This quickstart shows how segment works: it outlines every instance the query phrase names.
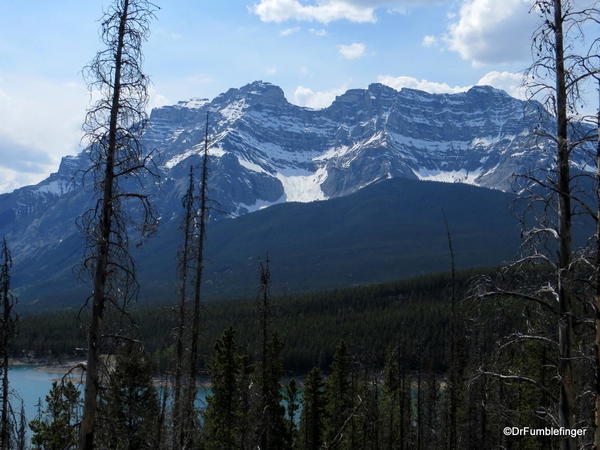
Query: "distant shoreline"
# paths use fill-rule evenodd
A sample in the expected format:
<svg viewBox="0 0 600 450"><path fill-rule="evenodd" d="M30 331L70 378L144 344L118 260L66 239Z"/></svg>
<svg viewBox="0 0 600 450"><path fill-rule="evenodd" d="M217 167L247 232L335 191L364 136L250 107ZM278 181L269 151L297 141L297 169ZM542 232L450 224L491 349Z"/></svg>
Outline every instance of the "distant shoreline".
<svg viewBox="0 0 600 450"><path fill-rule="evenodd" d="M31 367L34 371L55 374L65 374L70 371L74 374L78 375L82 373L82 368L77 366L85 363L85 361L80 359L76 359L68 361L56 362L58 361L50 361L46 359L18 358L11 358L9 361L9 367Z"/></svg>
<svg viewBox="0 0 600 450"><path fill-rule="evenodd" d="M70 371L70 379L76 378L77 379L85 380L85 374L81 367L76 367L81 364L85 364L85 360L75 359L70 361L54 362L43 359L19 358L9 360L9 367L27 367L36 372L50 374L59 376L52 381L60 381L62 377ZM152 378L154 386L159 387L165 387L171 382L163 376ZM210 388L212 384L208 379L199 379L196 385L200 388Z"/></svg>

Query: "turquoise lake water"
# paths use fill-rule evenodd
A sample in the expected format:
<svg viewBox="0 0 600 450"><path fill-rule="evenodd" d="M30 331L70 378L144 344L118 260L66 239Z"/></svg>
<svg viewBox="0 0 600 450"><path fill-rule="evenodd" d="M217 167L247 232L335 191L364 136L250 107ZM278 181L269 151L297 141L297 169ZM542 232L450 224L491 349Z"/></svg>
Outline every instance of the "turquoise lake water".
<svg viewBox="0 0 600 450"><path fill-rule="evenodd" d="M21 401L22 399L25 409L26 417L28 422L36 418L37 414L37 405L41 398L43 404L53 381L61 378L61 374L44 372L30 366L14 366L9 369L9 383L12 394L11 403L17 414L20 410ZM208 388L203 387L199 387L198 397L196 403L198 407L203 407L206 403L206 398L210 392ZM73 381L79 381L78 376Z"/></svg>
<svg viewBox="0 0 600 450"><path fill-rule="evenodd" d="M25 407L25 411L28 422L34 419L37 413L36 405L40 398L44 401L45 397L49 391L53 380L60 378L60 374L35 371L33 367L25 366L18 366L9 368L9 384L12 395L11 402L13 408L16 412L20 411L21 399Z"/></svg>

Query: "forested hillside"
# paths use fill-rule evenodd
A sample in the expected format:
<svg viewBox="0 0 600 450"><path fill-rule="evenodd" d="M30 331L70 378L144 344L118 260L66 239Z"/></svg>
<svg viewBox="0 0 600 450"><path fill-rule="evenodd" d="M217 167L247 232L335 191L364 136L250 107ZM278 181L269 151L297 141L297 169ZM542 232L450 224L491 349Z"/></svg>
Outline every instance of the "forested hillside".
<svg viewBox="0 0 600 450"><path fill-rule="evenodd" d="M252 296L256 289L257 261L269 253L272 263L274 293L289 293L382 282L429 273L447 271L449 264L444 218L445 214L455 242L457 268L495 265L514 258L519 252L519 206L511 194L462 184L390 179L373 184L352 195L321 202L276 205L241 217L208 223L207 231L204 294L207 299L227 299ZM79 303L85 295L85 285L75 277L80 265L81 241L70 240L14 263L18 270L14 280L16 291L21 299L20 308L50 309ZM176 297L177 275L175 262L180 244L180 223L173 220L161 224L156 235L140 248L134 250L141 303L174 301Z"/></svg>
<svg viewBox="0 0 600 450"><path fill-rule="evenodd" d="M425 276L398 282L292 296L278 296L272 299L273 326L284 340L283 359L286 374L304 375L314 364L324 369L329 365L336 345L343 340L358 354L365 354L365 363L374 368L381 368L389 342L404 342L403 363L412 370L433 360L435 371L441 372L447 369L446 340L449 312L450 276L446 274ZM59 361L76 359L82 355L75 349L85 347L86 315L79 317L77 309L72 308L55 312L41 313L28 311L20 319L18 333L12 345L11 354L15 357L27 355ZM201 338L201 352L205 367L216 340L228 326L236 327L240 341L247 343L247 351L251 352L255 342L258 317L256 297L244 300L211 302L207 305L205 314L212 319L206 322ZM136 325L136 336L143 342L155 365L155 374L164 373L169 366L174 344L172 333L176 325L176 315L172 305L140 306L133 307L131 313ZM456 281L459 294L465 293L469 280L479 272L462 272ZM421 358L426 342L426 351L435 353L435 359Z"/></svg>

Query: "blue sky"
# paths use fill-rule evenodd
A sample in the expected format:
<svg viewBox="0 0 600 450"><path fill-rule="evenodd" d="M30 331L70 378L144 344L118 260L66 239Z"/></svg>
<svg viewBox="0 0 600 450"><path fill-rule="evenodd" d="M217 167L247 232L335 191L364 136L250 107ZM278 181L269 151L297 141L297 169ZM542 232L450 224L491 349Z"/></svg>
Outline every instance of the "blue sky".
<svg viewBox="0 0 600 450"><path fill-rule="evenodd" d="M193 97L213 97L231 87L238 87L258 79L272 82L283 88L289 101L303 106L324 107L347 88L364 88L377 80L396 88L409 87L435 92L458 92L476 84L491 84L517 96L523 95L519 72L528 65L530 37L537 18L528 14L529 0L158 0L159 10L145 52L145 69L152 79L151 106L158 106ZM35 0L27 2L4 1L0 25L0 193L38 181L57 169L60 157L79 151L80 126L89 100L80 71L99 47L98 20L108 0L61 0L57 2Z"/></svg>

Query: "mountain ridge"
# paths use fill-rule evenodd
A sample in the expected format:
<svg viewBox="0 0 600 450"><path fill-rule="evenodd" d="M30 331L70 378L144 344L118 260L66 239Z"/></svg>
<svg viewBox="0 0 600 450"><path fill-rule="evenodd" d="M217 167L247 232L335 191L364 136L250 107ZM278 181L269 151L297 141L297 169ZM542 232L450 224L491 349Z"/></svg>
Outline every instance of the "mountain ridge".
<svg viewBox="0 0 600 450"><path fill-rule="evenodd" d="M432 94L412 89L397 90L375 82L366 89L352 89L341 95L327 108L314 110L289 103L280 87L264 82L254 82L239 88L232 88L211 100L196 98L155 109L150 113L142 143L147 151L154 150L160 181L148 178L141 180L157 208L164 228L181 222L180 199L185 191L189 166L201 164L206 115L209 114L210 162L209 195L225 213L219 217L238 217L277 203L334 199L355 193L376 182L388 179L458 182L509 192L513 173L552 165L548 141L540 141L534 131L539 124L551 127L551 118L538 103L518 100L495 88L478 86L459 94ZM5 235L11 244L16 263L46 253L49 248L58 248L62 242L82 239L74 221L95 200L91 183L84 184L78 174L89 165L86 150L77 155L63 158L58 171L40 183L0 195L0 235Z"/></svg>

